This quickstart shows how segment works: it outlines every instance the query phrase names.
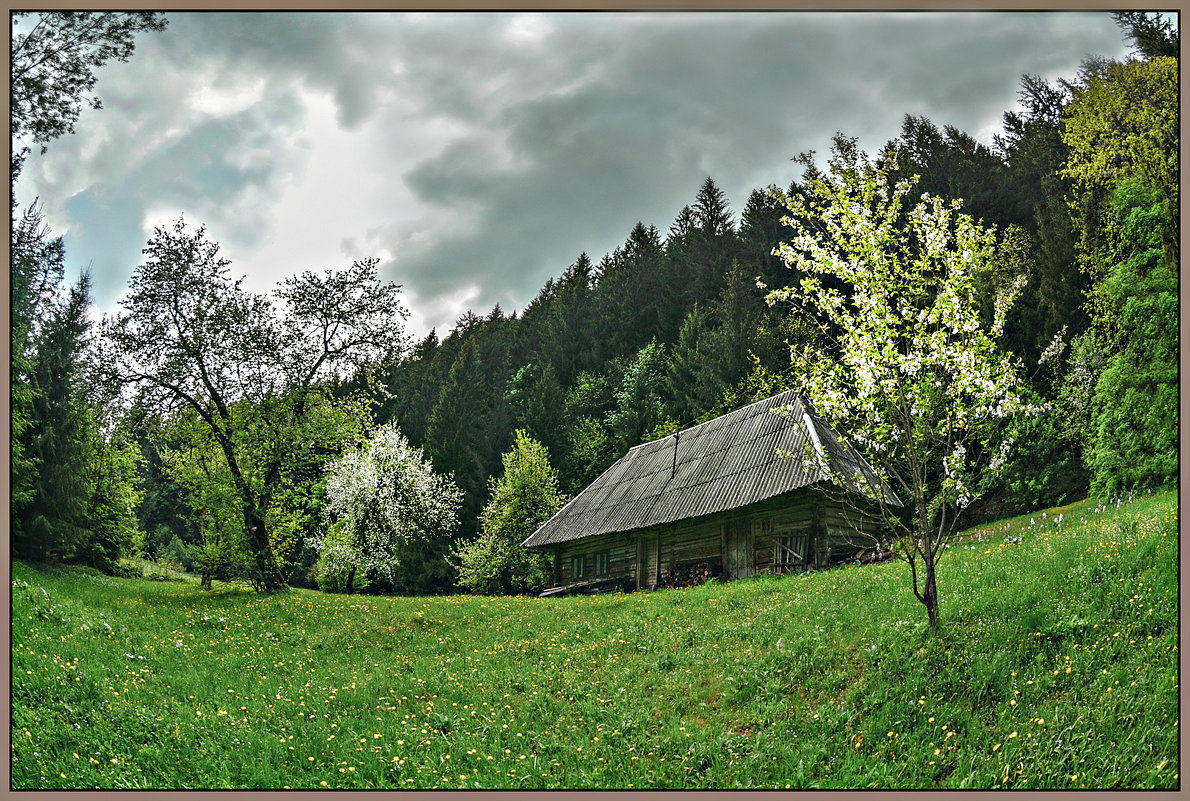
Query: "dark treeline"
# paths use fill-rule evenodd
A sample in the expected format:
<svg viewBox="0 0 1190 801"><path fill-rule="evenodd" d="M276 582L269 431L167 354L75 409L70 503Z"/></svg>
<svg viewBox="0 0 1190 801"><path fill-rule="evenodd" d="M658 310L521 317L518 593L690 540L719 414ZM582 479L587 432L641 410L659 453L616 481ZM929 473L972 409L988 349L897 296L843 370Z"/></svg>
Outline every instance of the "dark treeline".
<svg viewBox="0 0 1190 801"><path fill-rule="evenodd" d="M1003 132L989 144L923 117L905 116L900 135L880 150L905 175L918 175L917 190L963 201L963 209L1000 233L1001 259L986 280L989 306L997 288L1023 272L1029 281L1004 330L1005 345L1024 359L1035 394L1050 404L1050 412L1030 422L1009 467L968 511L971 523L1095 493L1109 494L1157 486L1176 480L1177 250L1177 33L1150 15L1120 14L1117 19L1137 50L1124 65L1092 60L1066 82L1023 77L1018 110L1005 113ZM456 586L451 550L478 535L480 515L518 429L544 447L564 495L579 492L630 447L797 385L789 369L789 343L816 343L816 328L789 308L766 305L764 289L799 281L771 251L784 237L783 208L764 188L753 190L738 213L710 176L665 230L643 220L630 230L622 246L596 260L582 252L522 310L463 314L448 332L431 332L391 363L371 365L321 386L329 400L370 400L367 427L392 423L464 492L457 532L407 546L397 579L371 583L376 590L423 594L449 592ZM37 334L38 344L17 348L14 327L14 395L14 547L20 556L86 560L84 516L64 517L86 493L67 484L83 475L69 468L81 454L63 452L44 432L85 429L70 405L50 401L71 375L46 361L75 358L66 341L82 323L70 295L58 301ZM198 498L211 482L187 482L162 462L186 450L192 475L224 470L180 419L150 421L143 417L115 428L116 465L134 464L141 478L130 494L137 513L108 555L139 549L148 556L194 562L198 548L243 537L216 497ZM317 554L302 543L320 527L320 468L334 448L292 456L278 501L287 508L274 545L288 583L313 587ZM1129 130L1153 131L1153 110L1172 117L1172 143L1153 133L1150 154L1136 155ZM29 243L13 251L41 264L60 264L60 253L34 254L51 240L28 233ZM46 266L21 267L14 258L14 306L28 294L15 279L46 282ZM1068 345L1064 358L1036 366L1057 335ZM66 535L50 535L50 513L61 514ZM38 460L41 473L21 473L22 461ZM1133 102L1117 107L1122 88L1132 92Z"/></svg>

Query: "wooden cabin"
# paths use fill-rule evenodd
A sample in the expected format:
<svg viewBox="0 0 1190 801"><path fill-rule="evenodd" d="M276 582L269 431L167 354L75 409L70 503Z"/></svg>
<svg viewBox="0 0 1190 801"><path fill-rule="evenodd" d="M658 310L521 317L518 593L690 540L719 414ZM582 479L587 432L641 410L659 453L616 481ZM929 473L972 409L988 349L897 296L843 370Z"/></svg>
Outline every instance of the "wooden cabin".
<svg viewBox="0 0 1190 801"><path fill-rule="evenodd" d="M873 496L881 492L883 504L901 506L894 493L879 481L863 457L840 443L836 434L791 390L630 450L521 544L553 554L553 586L542 595L657 588L707 576L735 579L766 571L783 572L823 567L878 547L883 535Z"/></svg>

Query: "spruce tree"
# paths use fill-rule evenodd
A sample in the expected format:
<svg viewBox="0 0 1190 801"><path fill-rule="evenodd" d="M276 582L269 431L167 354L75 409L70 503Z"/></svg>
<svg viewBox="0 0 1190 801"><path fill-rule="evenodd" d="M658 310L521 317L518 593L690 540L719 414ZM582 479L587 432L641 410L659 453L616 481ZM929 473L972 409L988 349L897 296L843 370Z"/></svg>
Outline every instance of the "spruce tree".
<svg viewBox="0 0 1190 801"><path fill-rule="evenodd" d="M65 558L84 536L88 488L86 479L87 413L78 374L79 362L88 326L86 311L89 304L90 278L84 274L65 300L50 306L48 319L37 336L30 378L32 399L30 420L21 437L23 449L37 465L31 495L20 505L14 504L13 513L19 524L14 532L14 547L18 554L43 561Z"/></svg>

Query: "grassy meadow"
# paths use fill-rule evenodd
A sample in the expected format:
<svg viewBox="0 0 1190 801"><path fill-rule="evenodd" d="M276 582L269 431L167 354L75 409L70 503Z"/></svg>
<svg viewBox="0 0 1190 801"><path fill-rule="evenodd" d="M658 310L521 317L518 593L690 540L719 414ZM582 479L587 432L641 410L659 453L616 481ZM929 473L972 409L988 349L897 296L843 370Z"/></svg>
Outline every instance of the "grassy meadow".
<svg viewBox="0 0 1190 801"><path fill-rule="evenodd" d="M907 565L893 562L647 593L561 598L405 598L327 595L301 590L263 597L243 587L113 578L78 570L41 571L19 562L12 569L12 784L14 788L679 788L1179 788L1177 494L1170 492L1105 509L1089 502L983 526L955 542L939 567L941 635L927 633L924 608L911 595Z"/></svg>

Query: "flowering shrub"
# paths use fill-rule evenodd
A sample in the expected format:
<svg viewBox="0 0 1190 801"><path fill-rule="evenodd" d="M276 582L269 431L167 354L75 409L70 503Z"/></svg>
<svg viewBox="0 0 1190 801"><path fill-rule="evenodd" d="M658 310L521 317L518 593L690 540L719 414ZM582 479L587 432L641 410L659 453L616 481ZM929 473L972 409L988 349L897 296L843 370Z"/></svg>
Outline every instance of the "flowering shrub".
<svg viewBox="0 0 1190 801"><path fill-rule="evenodd" d="M311 539L311 545L320 552L319 585L326 575L345 572L352 577L355 570L392 578L398 566L397 550L418 539L449 532L456 526L461 493L450 477L436 474L420 449L413 447L394 424L380 427L372 439L359 448L348 451L327 466L325 515L328 526L336 524L328 533Z"/></svg>

